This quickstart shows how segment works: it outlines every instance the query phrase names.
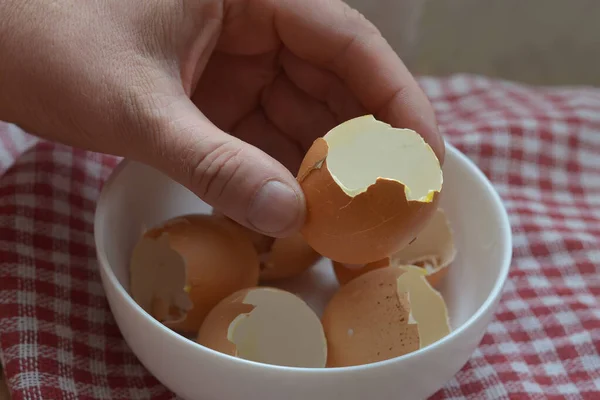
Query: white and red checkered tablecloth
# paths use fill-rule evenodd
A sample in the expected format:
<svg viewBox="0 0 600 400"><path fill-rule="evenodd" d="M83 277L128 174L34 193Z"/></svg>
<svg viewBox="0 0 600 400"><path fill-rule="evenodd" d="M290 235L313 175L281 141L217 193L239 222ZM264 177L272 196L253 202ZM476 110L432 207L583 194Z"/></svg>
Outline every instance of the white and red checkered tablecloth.
<svg viewBox="0 0 600 400"><path fill-rule="evenodd" d="M600 88L537 88L473 76L459 75L446 78L421 78L421 83L433 102L443 134L483 170L506 203L514 233L514 256L509 280L495 318L468 364L432 398L439 399L481 398L486 399L600 399ZM123 340L109 310L97 270L92 228L95 203L102 184L119 159L34 140L12 125L0 124L0 356L13 399L171 399L176 398L142 367Z"/></svg>

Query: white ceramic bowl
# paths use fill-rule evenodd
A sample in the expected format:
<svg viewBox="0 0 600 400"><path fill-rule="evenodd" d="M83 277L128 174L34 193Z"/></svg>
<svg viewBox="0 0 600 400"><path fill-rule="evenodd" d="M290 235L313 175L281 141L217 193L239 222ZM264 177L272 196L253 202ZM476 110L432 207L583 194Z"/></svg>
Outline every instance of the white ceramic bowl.
<svg viewBox="0 0 600 400"><path fill-rule="evenodd" d="M377 400L398 399L423 399L435 393L462 368L478 345L493 315L509 270L512 252L511 233L508 218L500 198L480 170L455 148L448 144L444 172L444 192L441 203L454 230L458 254L448 273L441 291L448 304L453 332L438 342L408 355L368 365L333 369L304 369L267 365L230 357L208 349L178 335L157 322L141 309L128 294L128 262L131 250L143 229L181 214L195 212L209 212L211 208L185 188L157 171L141 164L125 161L118 166L104 187L97 206L95 221L95 238L102 280L110 307L123 336L140 361L162 383L184 399L213 400L283 400L363 400L372 396ZM329 260L325 259L304 275L280 286L301 295L319 314L337 286Z"/></svg>

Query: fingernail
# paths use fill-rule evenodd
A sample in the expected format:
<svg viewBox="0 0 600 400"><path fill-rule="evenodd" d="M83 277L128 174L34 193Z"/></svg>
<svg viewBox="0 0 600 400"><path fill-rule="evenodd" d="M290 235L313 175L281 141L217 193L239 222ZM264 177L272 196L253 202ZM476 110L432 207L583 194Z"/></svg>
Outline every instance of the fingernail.
<svg viewBox="0 0 600 400"><path fill-rule="evenodd" d="M258 230L268 234L269 233L275 234L284 231L297 221L300 211L301 200L295 191L287 185L278 181L268 181L256 194L249 208L248 217L248 221Z"/></svg>

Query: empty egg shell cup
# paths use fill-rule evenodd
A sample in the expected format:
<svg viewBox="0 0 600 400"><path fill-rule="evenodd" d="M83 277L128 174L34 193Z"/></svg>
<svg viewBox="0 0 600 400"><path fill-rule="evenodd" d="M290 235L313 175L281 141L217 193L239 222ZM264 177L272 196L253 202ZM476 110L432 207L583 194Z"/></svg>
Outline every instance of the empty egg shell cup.
<svg viewBox="0 0 600 400"><path fill-rule="evenodd" d="M298 173L298 179L307 200L307 221L299 234L277 240L254 232L217 213L178 215L143 232L132 253L130 264L130 292L134 300L149 314L170 329L204 346L231 356L274 365L309 368L342 367L373 363L405 355L434 343L450 333L451 328L445 301L437 289L456 255L452 229L438 201L443 179L440 163L431 149L415 131L395 129L368 115L341 124L316 141L307 153ZM301 297L288 290L274 287L277 282L288 281L307 273L323 257L329 258L340 287L330 298L320 317Z"/></svg>

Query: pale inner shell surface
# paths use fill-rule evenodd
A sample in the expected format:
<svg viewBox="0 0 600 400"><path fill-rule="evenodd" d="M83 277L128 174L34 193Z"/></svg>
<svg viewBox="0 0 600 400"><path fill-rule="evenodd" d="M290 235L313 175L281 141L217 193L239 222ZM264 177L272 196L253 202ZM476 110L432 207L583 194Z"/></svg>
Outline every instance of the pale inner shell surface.
<svg viewBox="0 0 600 400"><path fill-rule="evenodd" d="M289 292L271 288L257 288L248 291L242 303L254 305L254 309L250 313L238 315L229 326L228 339L237 346L237 357L254 361L285 366L316 368L325 366L327 357L327 348L325 336L319 318L303 300Z"/></svg>
<svg viewBox="0 0 600 400"><path fill-rule="evenodd" d="M433 192L441 192L443 176L438 159L431 148L418 133L408 129L399 129L377 120L371 114L344 122L327 133L323 138L328 144L327 164L329 171L336 182L348 195L353 197L365 191L380 178L397 181L405 185L406 200L429 201Z"/></svg>
<svg viewBox="0 0 600 400"><path fill-rule="evenodd" d="M454 245L453 232L445 213L442 208L438 208L428 223L419 233L415 240L402 249L391 256L392 265L408 265L421 264L427 267L428 272L432 272L448 266L454 259L456 255L456 249Z"/></svg>
<svg viewBox="0 0 600 400"><path fill-rule="evenodd" d="M406 293L410 304L410 322L414 322L417 326L419 334L419 347L422 348L431 344L437 341L450 333L450 327L446 304L440 293L433 289L426 279L427 273L421 268L414 266L404 266L405 273L398 277L397 282L399 295Z"/></svg>
<svg viewBox="0 0 600 400"><path fill-rule="evenodd" d="M173 322L183 319L193 305L185 289L186 283L186 266L185 261L181 255L170 247L168 234L163 234L156 239L142 237L135 246L132 255L130 265L130 291L133 298L143 309L161 322ZM179 315L174 316L170 314L170 310L173 305L179 311Z"/></svg>

